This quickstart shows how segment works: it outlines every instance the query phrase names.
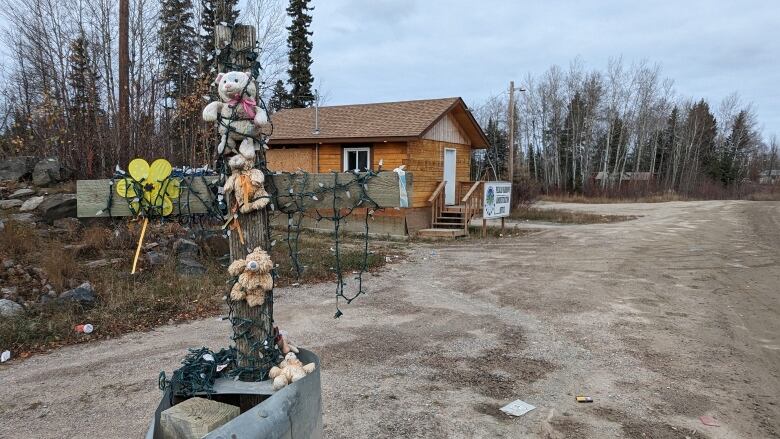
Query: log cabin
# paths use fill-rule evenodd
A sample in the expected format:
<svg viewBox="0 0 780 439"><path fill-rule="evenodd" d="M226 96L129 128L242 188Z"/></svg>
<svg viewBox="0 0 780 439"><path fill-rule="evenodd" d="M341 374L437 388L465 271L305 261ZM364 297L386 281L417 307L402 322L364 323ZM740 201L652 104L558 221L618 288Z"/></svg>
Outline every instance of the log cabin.
<svg viewBox="0 0 780 439"><path fill-rule="evenodd" d="M460 236L468 234L468 221L480 211L482 199L481 182L470 181L472 150L487 148L488 140L462 98L450 98L281 110L272 115L273 131L266 156L269 169L292 172L299 170L315 173L339 172L372 169L392 170L402 165L413 177L413 187L409 207L398 210L389 209L377 214L371 226L372 233L400 236ZM352 221L357 232L361 221ZM315 223L307 223L306 227L316 227Z"/></svg>

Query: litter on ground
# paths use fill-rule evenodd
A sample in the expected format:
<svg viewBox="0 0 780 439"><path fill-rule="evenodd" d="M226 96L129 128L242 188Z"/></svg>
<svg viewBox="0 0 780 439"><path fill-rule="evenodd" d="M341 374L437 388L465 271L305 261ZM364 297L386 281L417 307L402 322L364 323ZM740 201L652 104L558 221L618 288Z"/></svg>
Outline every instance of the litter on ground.
<svg viewBox="0 0 780 439"><path fill-rule="evenodd" d="M521 416L530 411L535 409L536 407L521 400L516 400L499 409L505 413L514 416Z"/></svg>

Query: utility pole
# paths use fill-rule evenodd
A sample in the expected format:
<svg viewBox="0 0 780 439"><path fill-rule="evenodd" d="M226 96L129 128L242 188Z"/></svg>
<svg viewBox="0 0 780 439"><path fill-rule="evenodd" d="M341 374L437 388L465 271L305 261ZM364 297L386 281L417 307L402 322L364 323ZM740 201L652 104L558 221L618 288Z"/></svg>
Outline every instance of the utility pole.
<svg viewBox="0 0 780 439"><path fill-rule="evenodd" d="M121 163L127 163L129 156L129 77L129 0L119 0L119 82L118 135L118 157Z"/></svg>
<svg viewBox="0 0 780 439"><path fill-rule="evenodd" d="M509 182L512 183L514 182L514 133L514 93L515 92L514 81L510 81L509 92L508 124L509 126L509 170L508 168L509 176Z"/></svg>

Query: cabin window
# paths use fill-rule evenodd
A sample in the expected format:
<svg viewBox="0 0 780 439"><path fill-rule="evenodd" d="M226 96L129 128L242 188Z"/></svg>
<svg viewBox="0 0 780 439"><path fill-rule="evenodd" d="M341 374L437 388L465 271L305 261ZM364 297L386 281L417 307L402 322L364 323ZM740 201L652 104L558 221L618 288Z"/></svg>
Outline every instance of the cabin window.
<svg viewBox="0 0 780 439"><path fill-rule="evenodd" d="M344 172L356 170L361 171L367 171L371 166L370 147L351 147L343 149L343 170Z"/></svg>

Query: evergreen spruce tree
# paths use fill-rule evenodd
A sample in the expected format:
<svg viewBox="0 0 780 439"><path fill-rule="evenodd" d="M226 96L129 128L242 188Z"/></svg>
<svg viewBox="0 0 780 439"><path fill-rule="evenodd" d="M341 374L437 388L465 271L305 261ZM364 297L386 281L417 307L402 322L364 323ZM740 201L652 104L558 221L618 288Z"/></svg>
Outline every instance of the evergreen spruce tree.
<svg viewBox="0 0 780 439"><path fill-rule="evenodd" d="M83 155L77 163L80 172L89 177L93 176L99 158L97 148L103 144L100 133L104 132L104 119L100 108L100 97L97 84L100 78L90 57L88 41L83 33L70 43L70 54L68 60L69 70L67 76L68 83L72 95L70 113L70 133L74 133L78 140L83 143Z"/></svg>
<svg viewBox="0 0 780 439"><path fill-rule="evenodd" d="M96 72L90 59L88 47L88 42L83 34L72 41L70 49L68 81L72 92L71 109L75 119L82 123L86 123L90 120L94 122L95 115L100 107L99 96L97 92L97 83L100 77Z"/></svg>
<svg viewBox="0 0 780 439"><path fill-rule="evenodd" d="M287 42L289 53L288 83L290 87L290 107L295 108L302 108L311 106L314 100L312 89L313 77L310 69L312 62L311 53L313 45L310 39L312 32L308 30L312 19L310 12L315 8L309 5L310 0L291 0L286 10L291 19L291 24L287 29L289 33Z"/></svg>
<svg viewBox="0 0 780 439"><path fill-rule="evenodd" d="M741 110L735 117L731 132L727 138L724 147L725 150L720 154L720 175L722 183L729 185L740 182L746 175L747 166L745 165L749 158L749 150L750 146L754 141L754 134L750 128L748 118L748 114L745 110Z"/></svg>
<svg viewBox="0 0 780 439"><path fill-rule="evenodd" d="M193 6L191 0L162 0L160 16L161 21L159 50L163 65L162 79L165 85L166 107L175 106L175 101L186 95L191 91L197 71L197 37L193 24Z"/></svg>
<svg viewBox="0 0 780 439"><path fill-rule="evenodd" d="M271 112L276 112L282 109L286 108L290 108L290 98L282 80L278 80L272 90L272 94L269 100L269 108Z"/></svg>
<svg viewBox="0 0 780 439"><path fill-rule="evenodd" d="M500 128L497 122L490 118L487 125L485 132L488 142L488 147L485 158L487 167L493 171L493 178L500 179L507 174L508 158L509 151L508 146L508 135L505 129Z"/></svg>
<svg viewBox="0 0 780 439"><path fill-rule="evenodd" d="M238 0L201 0L201 6L200 29L199 37L200 41L200 53L199 72L201 78L206 77L210 78L213 74L212 67L215 67L216 57L214 42L215 40L215 29L218 24L234 25L239 14L237 7Z"/></svg>

